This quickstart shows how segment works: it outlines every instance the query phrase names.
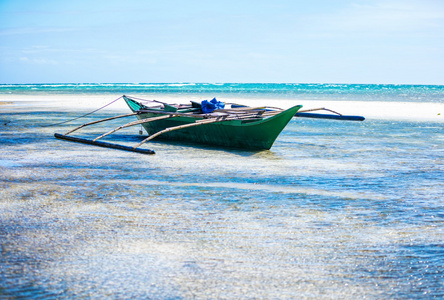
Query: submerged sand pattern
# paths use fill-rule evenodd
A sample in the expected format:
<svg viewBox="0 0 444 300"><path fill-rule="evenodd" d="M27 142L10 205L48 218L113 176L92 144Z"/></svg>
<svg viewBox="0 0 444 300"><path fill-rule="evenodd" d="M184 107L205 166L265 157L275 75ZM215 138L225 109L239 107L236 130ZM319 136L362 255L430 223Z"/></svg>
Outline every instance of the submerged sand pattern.
<svg viewBox="0 0 444 300"><path fill-rule="evenodd" d="M63 109L35 103L4 106L0 112L0 255L1 296L11 297L68 299L75 297L98 298L231 298L293 299L298 298L438 298L443 296L443 204L444 176L442 126L440 122L415 120L409 121L380 118L368 119L362 123L349 123L321 120L293 119L270 151L254 152L236 150L230 151L187 144L151 142L149 146L157 151L155 156L147 156L56 140L52 133L66 131L91 119L115 115L115 110L105 111L73 123L50 127L40 127L69 119L88 111L67 105ZM109 136L109 140L131 146L141 140L137 127ZM102 133L121 123L115 121L78 132L86 136Z"/></svg>

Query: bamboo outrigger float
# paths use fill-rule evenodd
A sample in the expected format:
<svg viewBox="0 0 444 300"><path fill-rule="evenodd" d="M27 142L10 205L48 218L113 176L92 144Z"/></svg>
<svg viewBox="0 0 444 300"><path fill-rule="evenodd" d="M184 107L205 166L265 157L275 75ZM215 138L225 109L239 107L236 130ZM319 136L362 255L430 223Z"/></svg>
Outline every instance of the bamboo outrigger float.
<svg viewBox="0 0 444 300"><path fill-rule="evenodd" d="M303 105L297 105L286 110L269 107L250 107L234 104L227 108L216 107L208 112L206 107L199 103L192 102L188 105L173 105L153 100L144 100L122 96L133 113L95 121L81 125L64 134L55 134L56 138L98 146L123 150L146 154L155 154L153 150L138 148L152 139L164 139L178 141L184 141L223 147L248 149L249 150L269 150L280 133L294 116L303 117L319 117L319 115L305 112L298 112ZM119 130L136 125L142 125L149 136L133 147L126 146L104 142L98 140ZM72 133L84 127L107 121L132 116L137 116L138 120L124 124L91 140L69 136ZM324 115L328 118L340 119L346 117L356 120L363 120L363 117L349 116L343 116L328 109L336 115ZM328 110L326 109L314 109L318 110Z"/></svg>

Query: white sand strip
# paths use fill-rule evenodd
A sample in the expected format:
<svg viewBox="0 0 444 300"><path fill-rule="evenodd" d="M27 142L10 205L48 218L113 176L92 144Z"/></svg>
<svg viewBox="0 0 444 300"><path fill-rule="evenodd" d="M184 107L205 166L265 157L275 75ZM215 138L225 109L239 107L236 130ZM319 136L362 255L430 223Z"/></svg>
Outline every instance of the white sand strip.
<svg viewBox="0 0 444 300"><path fill-rule="evenodd" d="M444 103L397 102L367 101L338 101L334 100L330 101L312 100L262 99L236 98L231 98L227 99L219 98L218 100L229 103L231 102L253 106L272 106L286 108L299 104L303 104L303 109L326 108L333 110L345 115L358 115L363 116L367 119L377 119L400 120L423 121L444 122ZM17 95L10 94L6 95L0 95L0 110L18 107L23 108L24 105L55 110L93 110L101 107L120 97L122 95L94 95L90 94L78 95ZM187 103L191 100L199 102L209 97L184 96L158 95L140 95L139 97L145 99L154 99L169 103ZM122 99L105 108L109 110L127 111L128 108Z"/></svg>

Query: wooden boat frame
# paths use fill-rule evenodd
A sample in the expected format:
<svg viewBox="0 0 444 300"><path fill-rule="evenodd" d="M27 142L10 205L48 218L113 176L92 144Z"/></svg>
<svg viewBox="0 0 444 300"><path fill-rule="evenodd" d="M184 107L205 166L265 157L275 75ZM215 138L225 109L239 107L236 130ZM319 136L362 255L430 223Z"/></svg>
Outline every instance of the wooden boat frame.
<svg viewBox="0 0 444 300"><path fill-rule="evenodd" d="M250 107L232 104L229 109L217 109L213 113L203 114L199 103L192 102L191 105L173 105L153 100L146 100L123 95L122 97L132 111L132 113L103 119L83 124L63 134L54 133L56 138L103 147L129 151L145 154L155 154L154 150L138 148L154 138L161 138L179 141L187 141L216 146L254 150L269 150L277 137L287 124L294 116L303 117L335 119L356 120L362 121L364 117L352 116L345 116L330 110L323 108L314 109L298 112L303 105L298 105L285 110L273 107ZM103 142L98 140L121 129L142 124L149 136L133 147ZM107 121L134 116L139 120L124 124L91 140L69 136L72 133L84 127ZM336 115L327 115L308 113L317 110L328 110Z"/></svg>

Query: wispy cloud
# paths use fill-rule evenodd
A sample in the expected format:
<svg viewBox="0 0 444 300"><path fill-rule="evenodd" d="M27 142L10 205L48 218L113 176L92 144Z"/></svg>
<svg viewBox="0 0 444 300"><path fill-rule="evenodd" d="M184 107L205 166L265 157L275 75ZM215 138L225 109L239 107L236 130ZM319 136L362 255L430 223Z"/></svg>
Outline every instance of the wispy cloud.
<svg viewBox="0 0 444 300"><path fill-rule="evenodd" d="M394 30L417 29L427 28L431 26L442 25L442 21L444 20L444 7L429 6L427 1L386 1L382 2L377 2L373 4L367 4L361 5L355 3L348 12L348 19L352 25L360 25L356 29L366 28L370 29L374 27Z"/></svg>
<svg viewBox="0 0 444 300"><path fill-rule="evenodd" d="M20 62L29 64L44 65L57 65L59 64L58 61L50 59L44 58L36 58L24 57L20 57L19 60Z"/></svg>
<svg viewBox="0 0 444 300"><path fill-rule="evenodd" d="M18 28L14 28L0 29L0 36L15 35L28 35L33 34L52 33L57 33L72 32L78 30L74 28L47 27L16 27Z"/></svg>
<svg viewBox="0 0 444 300"><path fill-rule="evenodd" d="M377 0L379 1L361 1L353 3L339 11L333 13L310 16L310 23L314 24L314 28L329 34L333 32L338 34L342 33L347 34L352 33L381 35L400 34L410 34L413 32L423 32L429 29L444 28L444 5L439 1L416 0L404 1L393 0L385 1Z"/></svg>
<svg viewBox="0 0 444 300"><path fill-rule="evenodd" d="M94 48L63 48L55 47L44 45L33 45L35 46L26 47L20 50L22 52L20 53L29 54L43 54L47 55L60 54L71 54L75 53L84 54L94 54L103 55L105 52L101 50Z"/></svg>
<svg viewBox="0 0 444 300"><path fill-rule="evenodd" d="M132 65L136 64L141 65L149 65L156 64L158 61L157 56L152 54L150 55L142 55L138 54L134 55L126 54L108 54L103 56L103 58L107 60L110 64L122 66L120 65L127 65L131 64Z"/></svg>

